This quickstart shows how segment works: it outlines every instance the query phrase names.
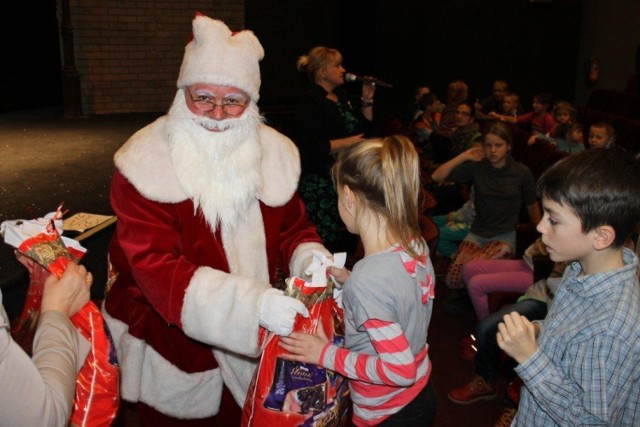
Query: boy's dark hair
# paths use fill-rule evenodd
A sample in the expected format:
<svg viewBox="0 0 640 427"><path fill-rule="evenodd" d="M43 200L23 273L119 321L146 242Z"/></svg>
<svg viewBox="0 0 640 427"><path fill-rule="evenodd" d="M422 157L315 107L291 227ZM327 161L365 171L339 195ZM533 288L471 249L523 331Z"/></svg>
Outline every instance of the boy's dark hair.
<svg viewBox="0 0 640 427"><path fill-rule="evenodd" d="M603 225L613 226L616 234L612 247L621 247L640 219L640 164L627 151L616 148L610 149L592 149L569 156L553 165L539 179L537 185L538 196L569 207L581 219L582 231L585 233Z"/></svg>
<svg viewBox="0 0 640 427"><path fill-rule="evenodd" d="M568 140L570 133L577 129L583 130L583 124L576 121L572 121L572 122L560 124L561 125L556 126L551 134L551 137L556 138L560 138Z"/></svg>
<svg viewBox="0 0 640 427"><path fill-rule="evenodd" d="M543 93L539 93L535 95L534 95L533 99L538 101L539 103L547 106L548 109L551 106L552 102L552 96L550 93L544 92Z"/></svg>

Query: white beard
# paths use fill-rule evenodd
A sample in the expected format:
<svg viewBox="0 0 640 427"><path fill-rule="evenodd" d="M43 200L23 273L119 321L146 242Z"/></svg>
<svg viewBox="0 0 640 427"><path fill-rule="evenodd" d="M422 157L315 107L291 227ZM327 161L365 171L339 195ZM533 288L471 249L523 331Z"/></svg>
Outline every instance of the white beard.
<svg viewBox="0 0 640 427"><path fill-rule="evenodd" d="M217 121L193 114L186 105L183 90L179 89L168 115L167 130L170 152L178 180L188 195L193 201L196 211L199 206L214 233L220 223L225 228L233 229L237 223L245 218L250 203L256 199L261 186L260 164L262 153L258 133L258 126L262 119L255 104L251 103L240 117ZM220 129L219 133L206 129Z"/></svg>

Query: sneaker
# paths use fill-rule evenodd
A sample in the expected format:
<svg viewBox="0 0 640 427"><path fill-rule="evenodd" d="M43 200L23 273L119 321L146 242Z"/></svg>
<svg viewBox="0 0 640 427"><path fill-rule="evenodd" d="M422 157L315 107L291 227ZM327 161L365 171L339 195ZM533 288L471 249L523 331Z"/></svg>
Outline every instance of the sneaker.
<svg viewBox="0 0 640 427"><path fill-rule="evenodd" d="M500 417L496 423L494 423L493 427L510 427L515 416L517 412L516 408L510 407L505 407L502 412Z"/></svg>
<svg viewBox="0 0 640 427"><path fill-rule="evenodd" d="M472 304L470 299L466 290L452 290L448 297L444 300L444 311L449 314L459 314L463 313L472 308Z"/></svg>
<svg viewBox="0 0 640 427"><path fill-rule="evenodd" d="M449 392L448 397L452 402L459 404L468 404L484 400L490 400L497 397L497 393L495 385L489 385L481 376L476 375L470 382L460 387L454 389Z"/></svg>

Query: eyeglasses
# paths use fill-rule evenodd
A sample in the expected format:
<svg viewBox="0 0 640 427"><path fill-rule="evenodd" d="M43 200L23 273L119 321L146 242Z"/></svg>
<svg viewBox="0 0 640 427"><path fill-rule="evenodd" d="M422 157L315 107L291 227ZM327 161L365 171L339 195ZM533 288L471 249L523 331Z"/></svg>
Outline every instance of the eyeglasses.
<svg viewBox="0 0 640 427"><path fill-rule="evenodd" d="M221 107L223 112L227 115L232 116L238 116L245 110L249 101L235 98L224 98L221 104L214 103L214 100L206 96L199 96L194 98L192 94L188 92L191 100L197 109L202 112L208 112L212 111L217 107Z"/></svg>
<svg viewBox="0 0 640 427"><path fill-rule="evenodd" d="M471 113L464 111L455 111L455 115L467 116L471 116Z"/></svg>

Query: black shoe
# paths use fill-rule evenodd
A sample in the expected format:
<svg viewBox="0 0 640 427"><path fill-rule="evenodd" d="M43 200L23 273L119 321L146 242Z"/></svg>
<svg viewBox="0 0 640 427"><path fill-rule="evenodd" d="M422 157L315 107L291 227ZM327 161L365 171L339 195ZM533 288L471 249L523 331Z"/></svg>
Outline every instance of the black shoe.
<svg viewBox="0 0 640 427"><path fill-rule="evenodd" d="M449 314L460 314L465 312L472 308L472 304L470 299L466 290L452 290L449 296L445 299L444 306L444 311Z"/></svg>

